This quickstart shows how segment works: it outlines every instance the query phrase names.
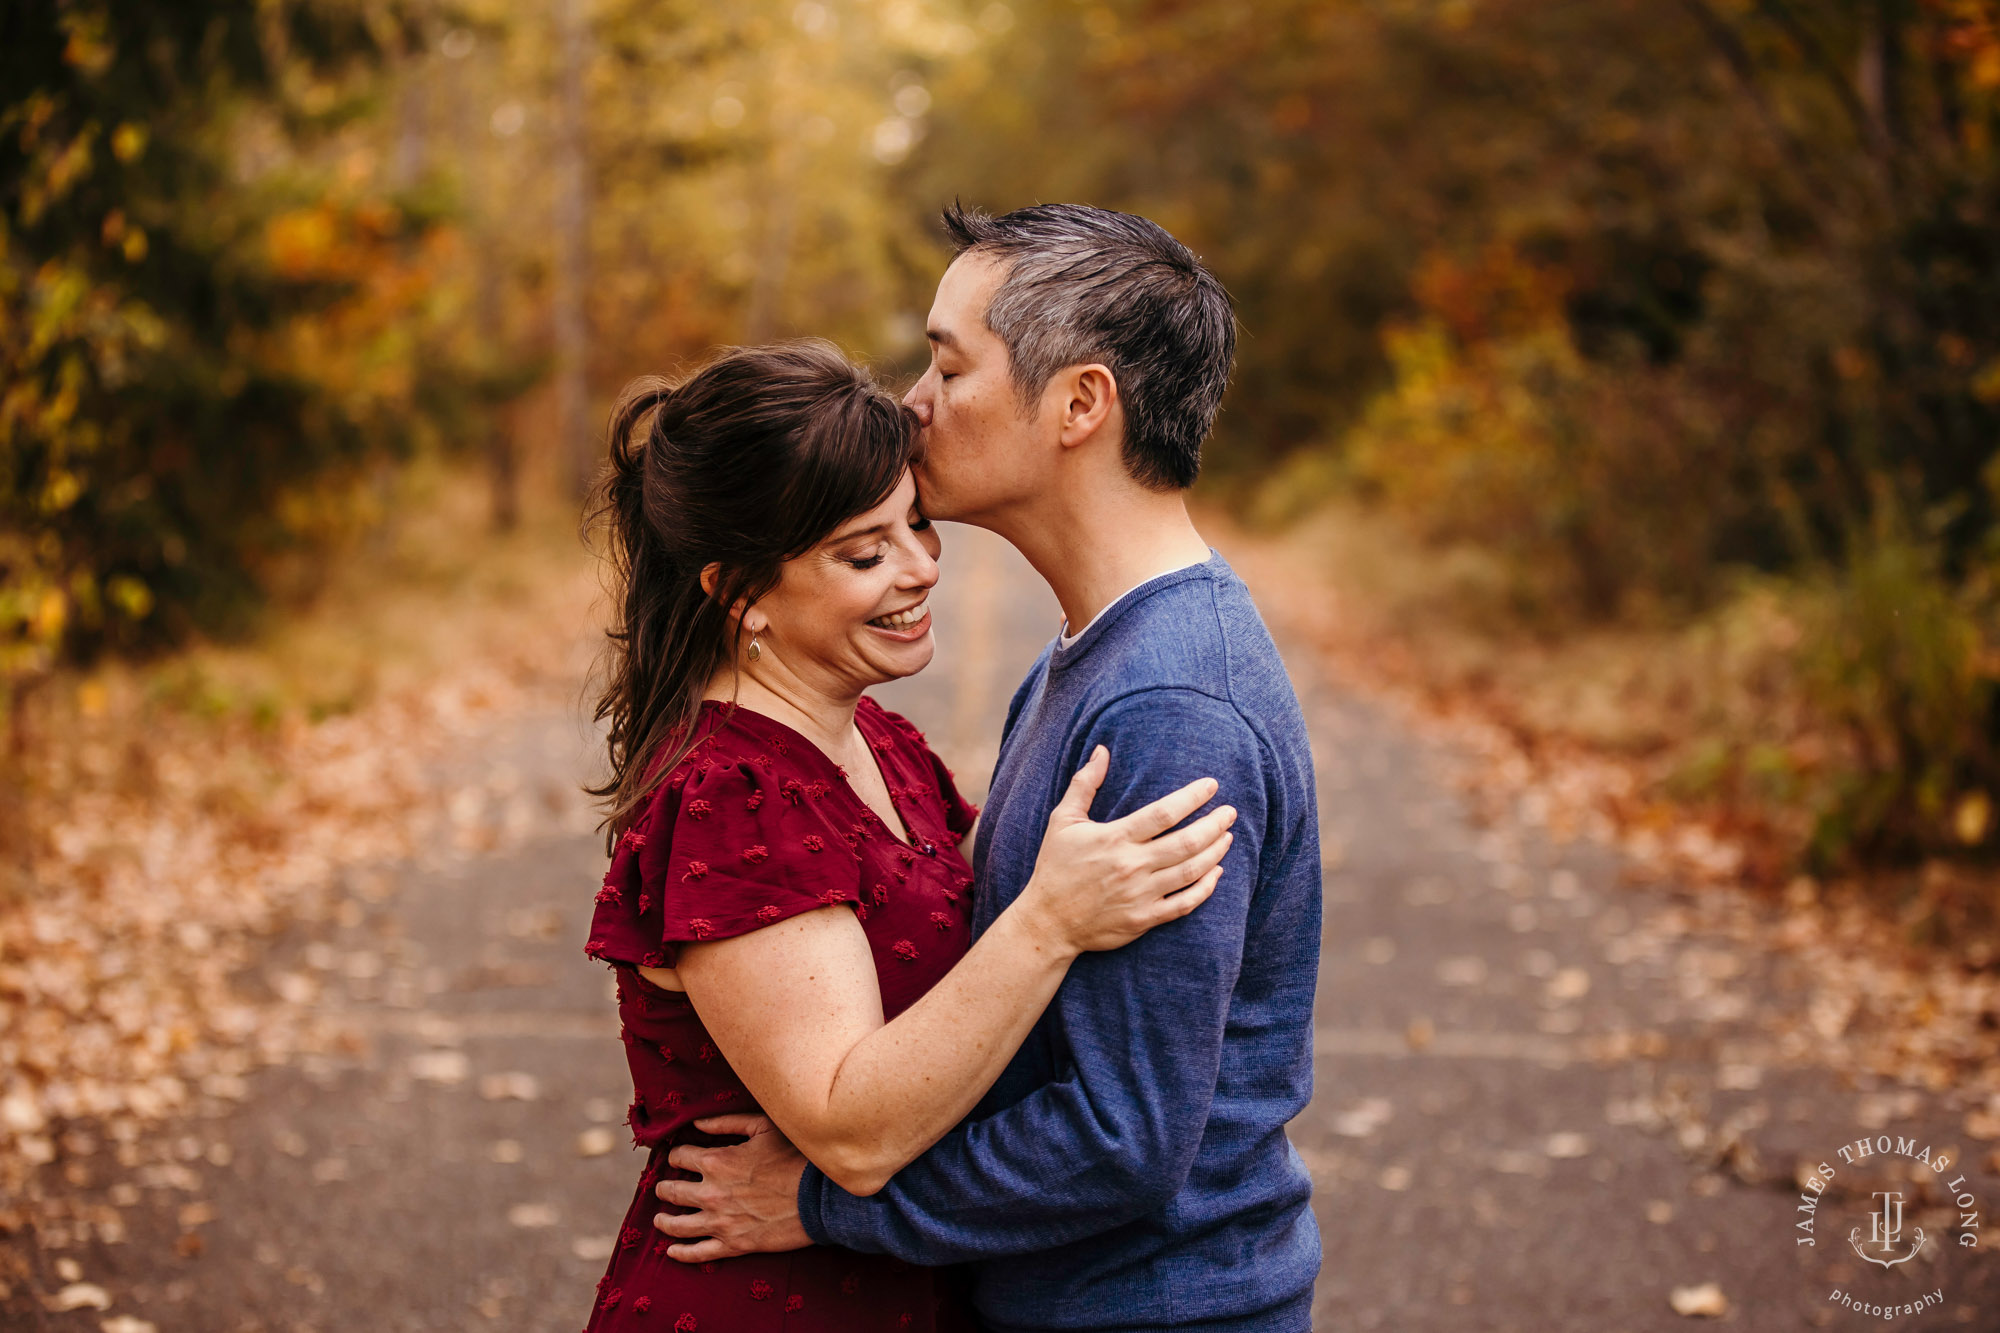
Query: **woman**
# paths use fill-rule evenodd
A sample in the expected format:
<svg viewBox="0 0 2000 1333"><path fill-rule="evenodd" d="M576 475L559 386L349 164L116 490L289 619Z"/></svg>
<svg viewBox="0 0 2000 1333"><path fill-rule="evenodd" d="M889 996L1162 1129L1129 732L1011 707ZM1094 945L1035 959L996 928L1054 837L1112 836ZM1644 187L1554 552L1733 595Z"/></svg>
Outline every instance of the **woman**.
<svg viewBox="0 0 2000 1333"><path fill-rule="evenodd" d="M601 789L614 851L585 952L613 964L635 1092L630 1125L650 1155L591 1316L590 1330L919 1330L970 1326L926 1270L825 1246L683 1266L652 1227L671 1146L714 1142L703 1117L760 1111L844 1189L872 1193L966 1115L1001 1072L1080 951L1114 948L1196 908L1214 889L1234 812L1225 806L1162 838L1215 792L1206 779L1110 825L1086 818L1108 758L1095 753L1054 815L1031 883L974 945L969 933L971 872L958 848L977 816L913 726L863 695L866 687L922 670L933 653L927 595L937 579L938 536L915 508L912 417L828 344L732 350L678 386L641 381L614 413L606 501L620 614L598 717L609 719L611 778Z"/></svg>

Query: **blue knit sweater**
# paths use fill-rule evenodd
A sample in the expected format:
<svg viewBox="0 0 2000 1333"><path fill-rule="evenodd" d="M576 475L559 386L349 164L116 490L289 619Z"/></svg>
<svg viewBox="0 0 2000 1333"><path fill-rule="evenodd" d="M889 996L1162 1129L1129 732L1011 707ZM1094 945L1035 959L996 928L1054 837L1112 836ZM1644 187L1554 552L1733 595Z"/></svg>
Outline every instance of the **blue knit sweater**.
<svg viewBox="0 0 2000 1333"><path fill-rule="evenodd" d="M1307 1330L1321 1244L1309 1205L1310 1177L1282 1130L1310 1098L1321 879L1316 803L1306 727L1276 651L1240 579L1217 556L1152 580L1110 607L1072 645L1047 647L1014 697L975 850L975 929L984 930L1028 882L1051 809L1096 744L1108 746L1112 764L1092 817L1116 818L1203 774L1220 779L1219 798L1240 811L1218 891L1202 908L1120 950L1081 956L1018 1054L972 1116L870 1198L852 1197L809 1168L799 1194L800 1217L815 1240L931 1265L974 1261L978 1312L999 1333L1032 1330Z"/></svg>

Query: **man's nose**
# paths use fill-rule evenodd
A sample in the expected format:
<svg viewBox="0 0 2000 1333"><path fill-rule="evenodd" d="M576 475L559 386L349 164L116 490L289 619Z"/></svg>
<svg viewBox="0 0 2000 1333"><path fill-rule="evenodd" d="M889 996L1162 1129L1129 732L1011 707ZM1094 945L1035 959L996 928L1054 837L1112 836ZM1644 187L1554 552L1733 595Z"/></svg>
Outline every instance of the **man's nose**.
<svg viewBox="0 0 2000 1333"><path fill-rule="evenodd" d="M904 395L902 402L915 413L921 426L928 427L932 419L932 406L928 395L922 391L922 382L918 383Z"/></svg>

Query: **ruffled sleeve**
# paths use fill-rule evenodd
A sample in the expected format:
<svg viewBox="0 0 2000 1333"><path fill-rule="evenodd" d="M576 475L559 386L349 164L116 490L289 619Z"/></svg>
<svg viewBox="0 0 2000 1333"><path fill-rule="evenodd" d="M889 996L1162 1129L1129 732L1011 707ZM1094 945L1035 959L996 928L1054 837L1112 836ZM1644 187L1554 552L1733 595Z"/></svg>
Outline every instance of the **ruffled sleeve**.
<svg viewBox="0 0 2000 1333"><path fill-rule="evenodd" d="M824 906L859 903L859 860L823 813L828 784L789 774L770 755L748 759L705 758L661 788L648 811L620 841L596 909L587 953L606 961L674 967L681 944L739 936Z"/></svg>

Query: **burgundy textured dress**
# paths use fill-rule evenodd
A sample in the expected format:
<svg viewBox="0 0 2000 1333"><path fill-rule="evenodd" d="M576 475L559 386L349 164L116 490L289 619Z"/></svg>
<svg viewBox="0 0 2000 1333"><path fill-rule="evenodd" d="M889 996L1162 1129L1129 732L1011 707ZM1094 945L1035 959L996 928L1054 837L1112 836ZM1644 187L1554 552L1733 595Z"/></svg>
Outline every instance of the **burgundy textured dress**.
<svg viewBox="0 0 2000 1333"><path fill-rule="evenodd" d="M760 1109L710 1039L687 997L647 983L634 966L674 966L681 943L733 937L826 905L851 903L872 949L886 1018L894 1018L941 978L970 948L970 869L957 848L977 817L914 725L863 696L855 715L909 836L885 824L847 782L845 771L797 731L751 710L712 702L703 705L700 740L663 783L618 843L597 905L586 953L614 965L627 1058L636 1090L628 1123L649 1155L585 1333L862 1333L940 1333L972 1327L948 1276L882 1256L823 1246L688 1266L666 1256L667 1239L651 1225L660 1204L652 1188L663 1175L691 1178L666 1164L677 1143L720 1143L691 1127L695 1118Z"/></svg>

